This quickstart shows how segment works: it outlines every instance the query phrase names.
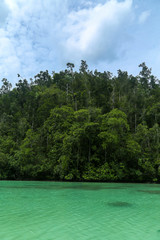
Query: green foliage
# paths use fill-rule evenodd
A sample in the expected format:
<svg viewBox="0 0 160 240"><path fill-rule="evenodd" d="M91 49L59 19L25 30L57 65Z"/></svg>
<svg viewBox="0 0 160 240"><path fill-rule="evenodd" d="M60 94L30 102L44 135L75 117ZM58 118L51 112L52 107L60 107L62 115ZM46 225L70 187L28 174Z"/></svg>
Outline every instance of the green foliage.
<svg viewBox="0 0 160 240"><path fill-rule="evenodd" d="M48 71L41 71L29 82L18 74L19 80L15 88L11 89L12 87L8 80L3 77L0 92L0 179L16 179L55 180L78 181L116 181L139 182L160 182L160 83L157 78L151 74L151 69L148 68L145 63L140 64L141 70L139 75L135 77L124 71L118 70L118 75L113 77L110 72L106 72L90 71L86 62L82 60L79 72L74 71L74 63L67 63L67 69L58 73L54 72L51 76Z"/></svg>

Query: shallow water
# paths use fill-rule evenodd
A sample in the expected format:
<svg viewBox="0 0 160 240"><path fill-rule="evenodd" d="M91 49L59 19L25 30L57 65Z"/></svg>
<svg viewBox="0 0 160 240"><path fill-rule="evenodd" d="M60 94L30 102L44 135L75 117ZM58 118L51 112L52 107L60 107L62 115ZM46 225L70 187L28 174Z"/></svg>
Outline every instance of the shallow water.
<svg viewBox="0 0 160 240"><path fill-rule="evenodd" d="M89 240L149 240L160 240L160 185L138 184L124 184L102 183L73 183L51 182L26 182L0 181L0 240Z"/></svg>

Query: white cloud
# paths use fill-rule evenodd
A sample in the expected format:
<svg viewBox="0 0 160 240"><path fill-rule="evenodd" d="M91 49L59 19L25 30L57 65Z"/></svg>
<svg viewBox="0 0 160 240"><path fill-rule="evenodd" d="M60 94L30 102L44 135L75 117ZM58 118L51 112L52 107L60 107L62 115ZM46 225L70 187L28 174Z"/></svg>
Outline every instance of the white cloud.
<svg viewBox="0 0 160 240"><path fill-rule="evenodd" d="M5 77L7 77L12 71L14 74L15 70L16 69L17 69L19 65L19 59L17 58L15 50L11 40L7 37L6 32L1 29L0 30L0 74L1 72L3 74L2 78Z"/></svg>
<svg viewBox="0 0 160 240"><path fill-rule="evenodd" d="M75 58L86 59L93 62L104 60L111 61L118 57L119 49L123 44L124 37L125 33L125 29L127 25L132 17L131 6L132 8L132 0L127 0L123 2L119 2L115 0L111 0L106 2L105 4L99 4L94 7L90 7L89 9L83 9L78 11L74 11L69 14L67 22L63 29L64 35L66 35L66 41L61 41L66 51L66 60L68 57Z"/></svg>
<svg viewBox="0 0 160 240"><path fill-rule="evenodd" d="M127 28L132 18L132 0L126 0L122 1L114 0L104 0L98 4L96 0L90 1L79 0L78 2L74 0L20 0L4 0L3 7L9 10L3 19L3 23L7 19L5 26L0 26L0 78L6 77L13 82L17 82L17 72L27 78L32 77L41 70L60 70L69 61L79 64L81 59L87 60L91 63L96 63L100 61L106 60L110 62L117 58L125 48L127 36Z"/></svg>
<svg viewBox="0 0 160 240"><path fill-rule="evenodd" d="M1 0L0 3L0 27L3 26L3 25L5 22L8 15L9 10L4 0Z"/></svg>
<svg viewBox="0 0 160 240"><path fill-rule="evenodd" d="M139 17L139 23L142 24L148 19L151 13L150 11L143 11Z"/></svg>
<svg viewBox="0 0 160 240"><path fill-rule="evenodd" d="M47 1L40 0L36 0L36 2L32 0L6 0L7 5L10 10L8 18L8 24L6 24L4 28L0 28L0 78L7 77L10 81L14 82L18 81L16 77L18 73L27 78L32 77L41 70L44 70L48 68L52 62L56 61L55 56L56 43L58 32L62 31L58 29L59 21L64 15L67 10L65 1L59 0L45 0Z"/></svg>

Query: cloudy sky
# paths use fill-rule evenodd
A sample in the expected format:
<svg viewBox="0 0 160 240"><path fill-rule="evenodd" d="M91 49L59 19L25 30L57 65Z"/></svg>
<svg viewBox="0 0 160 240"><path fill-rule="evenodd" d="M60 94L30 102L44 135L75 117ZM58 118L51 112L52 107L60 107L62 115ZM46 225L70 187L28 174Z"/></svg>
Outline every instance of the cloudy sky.
<svg viewBox="0 0 160 240"><path fill-rule="evenodd" d="M116 75L117 69L126 70L130 74L137 75L140 70L138 66L141 62L146 62L147 66L152 68L152 73L160 79L160 29L159 25L160 21L160 0L63 0L0 0L0 79L5 77L13 84L18 81L17 73L26 78L34 77L39 71L48 69L49 72L62 70L66 68L66 63L71 62L75 64L78 71L81 60L82 59L87 61L90 70L98 69L100 71L110 71Z"/></svg>

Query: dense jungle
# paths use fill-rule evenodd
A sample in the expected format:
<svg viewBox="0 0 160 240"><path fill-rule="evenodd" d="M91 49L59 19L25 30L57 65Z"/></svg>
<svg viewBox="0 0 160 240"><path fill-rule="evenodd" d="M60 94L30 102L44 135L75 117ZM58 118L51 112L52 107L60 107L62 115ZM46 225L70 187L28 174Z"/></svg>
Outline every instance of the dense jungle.
<svg viewBox="0 0 160 240"><path fill-rule="evenodd" d="M50 180L73 181L95 181L118 182L160 182L160 82L156 77L152 75L151 69L147 67L144 62L139 65L140 71L138 76L129 75L126 71L117 70L117 77L109 72L90 71L86 62L82 60L79 71L74 71L75 67L73 63L67 63L66 69L57 73L53 71L50 75L48 71L41 71L29 81L23 78L18 74L19 79L13 88L11 84L7 79L3 78L0 90L0 179L11 180Z"/></svg>

